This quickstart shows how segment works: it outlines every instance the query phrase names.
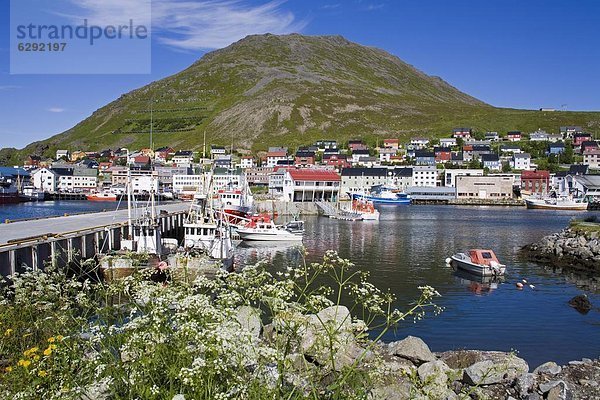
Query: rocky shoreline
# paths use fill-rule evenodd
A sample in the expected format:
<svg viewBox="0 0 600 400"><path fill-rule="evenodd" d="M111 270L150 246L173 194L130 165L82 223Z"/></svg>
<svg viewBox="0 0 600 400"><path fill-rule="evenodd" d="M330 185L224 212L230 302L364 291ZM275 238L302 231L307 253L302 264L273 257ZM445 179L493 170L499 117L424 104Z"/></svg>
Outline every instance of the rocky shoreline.
<svg viewBox="0 0 600 400"><path fill-rule="evenodd" d="M430 399L457 399L461 398L482 399L521 399L525 400L552 399L585 399L600 398L600 360L584 359L570 362L562 367L553 362L547 362L530 371L529 363L512 353L490 351L462 350L449 351L441 353L432 353L421 339L409 336L401 341L390 343L382 347L388 354L387 362L394 368L403 369L406 375L399 375L391 385L375 389L373 399L397 400L413 398ZM406 376L416 376L418 380L411 380Z"/></svg>
<svg viewBox="0 0 600 400"><path fill-rule="evenodd" d="M434 400L475 399L538 400L545 399L556 400L600 398L600 359L582 359L560 366L553 362L545 363L532 369L525 360L512 353L494 351L458 350L434 353L423 340L417 337L409 336L399 341L388 343L359 340L352 332L348 309L343 306L332 306L308 318L309 323L288 357L293 367L283 380L303 391L303 371L317 369L323 372L317 375L324 376L350 368L366 371L377 371L377 378L370 390L369 399L376 400L430 399ZM258 340L277 341L277 328L271 324L261 327L260 321L256 315L245 310L239 320L254 332ZM337 327L333 354L317 345L330 327ZM326 379L319 384L327 385Z"/></svg>
<svg viewBox="0 0 600 400"><path fill-rule="evenodd" d="M560 232L545 237L538 242L525 246L523 249L528 259L537 262L547 264L553 267L595 274L600 274L600 225L597 223L575 223Z"/></svg>

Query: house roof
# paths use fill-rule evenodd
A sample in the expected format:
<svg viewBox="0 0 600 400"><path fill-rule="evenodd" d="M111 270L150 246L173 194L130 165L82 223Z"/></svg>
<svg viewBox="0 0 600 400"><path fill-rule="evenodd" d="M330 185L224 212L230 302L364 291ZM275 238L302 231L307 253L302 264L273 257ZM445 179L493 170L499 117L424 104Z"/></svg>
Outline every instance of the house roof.
<svg viewBox="0 0 600 400"><path fill-rule="evenodd" d="M310 151L298 151L295 156L298 157L314 157L315 155L315 153Z"/></svg>
<svg viewBox="0 0 600 400"><path fill-rule="evenodd" d="M499 161L499 159L498 155L494 154L483 154L481 157L483 162L495 162Z"/></svg>
<svg viewBox="0 0 600 400"><path fill-rule="evenodd" d="M516 159L529 159L531 158L530 154L526 153L522 153L518 154L515 154L513 157Z"/></svg>
<svg viewBox="0 0 600 400"><path fill-rule="evenodd" d="M271 152L267 153L267 157L287 157L287 152L279 151L273 151L275 152Z"/></svg>
<svg viewBox="0 0 600 400"><path fill-rule="evenodd" d="M537 170L533 171L522 171L521 176L522 179L534 179L545 178L549 178L550 174L549 171L543 170Z"/></svg>
<svg viewBox="0 0 600 400"><path fill-rule="evenodd" d="M385 168L374 168L356 167L351 168L344 168L342 171L342 176L387 176L389 169Z"/></svg>
<svg viewBox="0 0 600 400"><path fill-rule="evenodd" d="M188 157L193 156L193 152L191 151L179 150L181 151L177 151L174 156L176 157L179 156L184 156Z"/></svg>
<svg viewBox="0 0 600 400"><path fill-rule="evenodd" d="M418 158L434 158L435 156L436 155L432 152L426 151L415 151L415 157Z"/></svg>
<svg viewBox="0 0 600 400"><path fill-rule="evenodd" d="M334 171L327 170L309 169L290 169L288 172L293 180L296 181L340 181L341 179L339 174Z"/></svg>
<svg viewBox="0 0 600 400"><path fill-rule="evenodd" d="M600 189L600 175L582 175L577 178L577 182L581 184L587 188L588 190L591 189Z"/></svg>
<svg viewBox="0 0 600 400"><path fill-rule="evenodd" d="M569 174L574 175L582 175L587 174L589 167L588 165L582 164L575 164L570 166L569 170Z"/></svg>
<svg viewBox="0 0 600 400"><path fill-rule="evenodd" d="M355 150L351 153L354 155L354 154L359 155L369 155L369 150Z"/></svg>

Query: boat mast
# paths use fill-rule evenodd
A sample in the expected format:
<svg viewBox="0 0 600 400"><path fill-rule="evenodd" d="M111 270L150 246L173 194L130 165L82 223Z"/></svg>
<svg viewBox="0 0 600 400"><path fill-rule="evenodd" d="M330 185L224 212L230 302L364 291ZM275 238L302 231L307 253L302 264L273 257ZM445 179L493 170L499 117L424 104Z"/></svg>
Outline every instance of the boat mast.
<svg viewBox="0 0 600 400"><path fill-rule="evenodd" d="M131 175L129 159L129 151L127 148L127 161L126 165L127 169L127 174L126 187L127 195L128 217L128 233L131 239L133 238L132 229L132 216L131 181Z"/></svg>

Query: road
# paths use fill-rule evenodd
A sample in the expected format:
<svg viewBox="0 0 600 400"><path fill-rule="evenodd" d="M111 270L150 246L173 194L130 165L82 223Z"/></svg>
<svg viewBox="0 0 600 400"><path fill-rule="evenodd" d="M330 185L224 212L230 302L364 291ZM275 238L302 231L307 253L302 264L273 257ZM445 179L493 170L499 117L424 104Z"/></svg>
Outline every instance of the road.
<svg viewBox="0 0 600 400"><path fill-rule="evenodd" d="M58 234L95 227L122 223L127 221L127 210L121 210L117 211L112 211L82 214L17 222L6 224L0 224L0 245L5 244L12 240L44 235L49 233ZM157 212L164 210L170 212L184 211L189 209L189 203L176 203L174 204L163 204L157 207Z"/></svg>

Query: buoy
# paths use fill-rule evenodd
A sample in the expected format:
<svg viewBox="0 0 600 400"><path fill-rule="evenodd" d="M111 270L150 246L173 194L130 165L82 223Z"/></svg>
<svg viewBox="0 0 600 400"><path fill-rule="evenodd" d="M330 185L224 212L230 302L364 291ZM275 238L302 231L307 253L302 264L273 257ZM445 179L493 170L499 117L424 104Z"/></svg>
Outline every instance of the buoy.
<svg viewBox="0 0 600 400"><path fill-rule="evenodd" d="M518 289L522 289L523 288L523 284L520 282L518 282L517 281L516 286Z"/></svg>
<svg viewBox="0 0 600 400"><path fill-rule="evenodd" d="M446 264L450 264L451 262L451 258L446 258L445 260Z"/></svg>
<svg viewBox="0 0 600 400"><path fill-rule="evenodd" d="M522 282L526 284L527 282L527 280L526 279L522 279Z"/></svg>
<svg viewBox="0 0 600 400"><path fill-rule="evenodd" d="M528 286L532 289L533 289L536 287L532 284L531 284Z"/></svg>

